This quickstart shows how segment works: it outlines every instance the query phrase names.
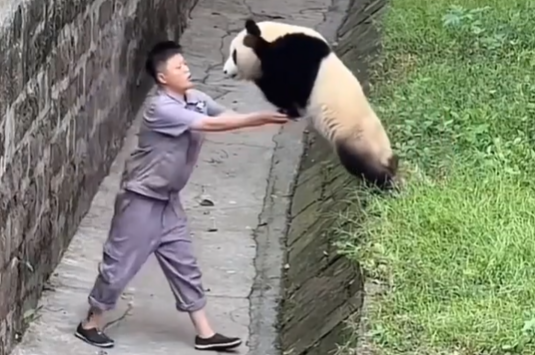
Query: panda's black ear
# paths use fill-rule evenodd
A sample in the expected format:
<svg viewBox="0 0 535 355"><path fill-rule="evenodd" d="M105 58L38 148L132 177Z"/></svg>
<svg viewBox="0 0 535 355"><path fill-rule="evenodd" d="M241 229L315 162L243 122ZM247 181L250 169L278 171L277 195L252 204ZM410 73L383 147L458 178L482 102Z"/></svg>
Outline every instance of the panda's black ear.
<svg viewBox="0 0 535 355"><path fill-rule="evenodd" d="M261 36L261 31L256 22L252 19L247 19L245 25L246 30L248 34L259 37Z"/></svg>
<svg viewBox="0 0 535 355"><path fill-rule="evenodd" d="M269 44L261 37L247 34L244 38L243 41L243 45L250 48L254 50L258 56L260 56L262 51L266 49L267 48Z"/></svg>

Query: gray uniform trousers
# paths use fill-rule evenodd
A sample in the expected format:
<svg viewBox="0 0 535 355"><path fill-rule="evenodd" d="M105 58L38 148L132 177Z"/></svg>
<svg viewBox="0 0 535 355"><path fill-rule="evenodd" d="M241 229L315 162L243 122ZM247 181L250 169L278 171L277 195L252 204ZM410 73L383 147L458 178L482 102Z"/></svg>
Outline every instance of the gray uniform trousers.
<svg viewBox="0 0 535 355"><path fill-rule="evenodd" d="M114 308L117 301L125 288L147 260L151 253L154 253L169 283L176 300L176 306L179 311L190 312L202 309L206 305L206 301L201 280L201 273L192 249L192 241L185 212L177 196L168 201L159 200L128 191L123 191L117 195L115 202L114 213L108 238L103 249L103 257L99 267L99 273L89 297L89 302L93 311L98 313Z"/></svg>

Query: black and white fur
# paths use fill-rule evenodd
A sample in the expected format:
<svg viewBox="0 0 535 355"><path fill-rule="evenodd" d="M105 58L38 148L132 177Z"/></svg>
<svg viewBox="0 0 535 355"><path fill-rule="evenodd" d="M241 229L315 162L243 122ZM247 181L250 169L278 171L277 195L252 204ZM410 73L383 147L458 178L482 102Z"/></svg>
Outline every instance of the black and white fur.
<svg viewBox="0 0 535 355"><path fill-rule="evenodd" d="M270 41L266 40L261 29L255 21L247 19L241 48L233 44L235 48L252 51L255 55L237 52L234 57L247 55L249 59L241 61L249 64L257 62L257 66L249 65L249 72L241 72L241 79L254 81L268 101L292 117L306 116L311 118L315 129L332 143L341 162L348 172L384 188L392 186L398 170L398 159L392 152L390 141L382 124L369 103L358 80L336 55L323 37L300 31L293 31L287 26L279 36ZM240 68L240 62L236 62L236 67Z"/></svg>

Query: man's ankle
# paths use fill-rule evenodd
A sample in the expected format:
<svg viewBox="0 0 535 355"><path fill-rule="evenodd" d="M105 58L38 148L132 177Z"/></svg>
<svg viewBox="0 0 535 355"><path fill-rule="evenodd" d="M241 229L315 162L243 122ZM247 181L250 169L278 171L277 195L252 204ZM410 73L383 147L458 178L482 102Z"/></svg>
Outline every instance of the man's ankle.
<svg viewBox="0 0 535 355"><path fill-rule="evenodd" d="M216 333L217 332L212 331L210 332L205 332L199 333L197 334L199 338L204 339L209 339L213 337Z"/></svg>
<svg viewBox="0 0 535 355"><path fill-rule="evenodd" d="M191 319L195 329L198 337L204 339L208 339L214 336L216 333L211 326L205 311L205 309L203 309L188 313Z"/></svg>
<svg viewBox="0 0 535 355"><path fill-rule="evenodd" d="M86 318L82 321L82 328L87 329L100 328L101 324L102 313L97 311L93 309L90 309L87 314Z"/></svg>

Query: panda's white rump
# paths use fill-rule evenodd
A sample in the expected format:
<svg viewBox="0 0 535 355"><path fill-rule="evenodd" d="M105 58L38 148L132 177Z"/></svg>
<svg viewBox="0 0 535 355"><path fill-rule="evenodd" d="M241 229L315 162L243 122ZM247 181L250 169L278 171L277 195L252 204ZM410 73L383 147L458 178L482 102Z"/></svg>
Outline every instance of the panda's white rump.
<svg viewBox="0 0 535 355"><path fill-rule="evenodd" d="M353 145L353 149L367 153L374 157L379 158L384 165L392 153L389 139L380 120L375 113L366 97L361 85L353 74L335 54L332 53L324 59L319 69L315 84L310 97L307 109L307 116L311 118L315 129L327 139L333 143L344 141Z"/></svg>

